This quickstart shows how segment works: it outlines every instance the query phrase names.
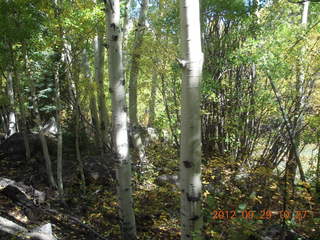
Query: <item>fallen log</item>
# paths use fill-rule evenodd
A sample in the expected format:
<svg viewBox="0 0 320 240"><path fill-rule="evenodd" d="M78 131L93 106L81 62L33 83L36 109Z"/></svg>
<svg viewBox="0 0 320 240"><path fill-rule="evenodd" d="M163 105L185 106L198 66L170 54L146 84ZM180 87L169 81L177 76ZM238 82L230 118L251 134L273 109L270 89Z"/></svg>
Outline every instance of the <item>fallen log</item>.
<svg viewBox="0 0 320 240"><path fill-rule="evenodd" d="M22 239L44 240L57 240L53 235L52 231L52 227L50 223L45 224L41 226L35 228L29 231L27 228L21 226L14 222L0 216L0 230L5 232L16 236Z"/></svg>
<svg viewBox="0 0 320 240"><path fill-rule="evenodd" d="M78 225L85 229L88 232L94 235L96 239L109 240L103 236L92 227L89 225L84 223L76 217L48 208L43 207L39 204L43 203L45 199L45 193L42 192L35 189L30 186L27 186L21 183L18 183L10 179L0 177L0 194L3 194L12 200L12 201L25 207L33 212L38 212L42 215L46 214L50 215L57 221L63 221L60 219L64 219L68 223L70 228L74 228L73 224L74 225ZM32 237L37 240L54 240L49 233L51 232L51 223L50 226L50 231L46 230L43 234L41 231L47 227L49 228L48 224L43 225L39 228L34 229L26 235L25 231L29 232L27 229L7 219L0 217L0 230L8 233L16 235L20 235L25 238L26 237Z"/></svg>
<svg viewBox="0 0 320 240"><path fill-rule="evenodd" d="M38 204L44 203L45 199L45 193L37 190L30 186L28 186L10 179L0 177L0 192L16 202L19 202L30 207L31 206Z"/></svg>
<svg viewBox="0 0 320 240"><path fill-rule="evenodd" d="M0 193L5 195L12 200L17 203L29 208L34 209L37 204L42 204L45 200L45 193L37 190L30 186L28 186L10 179L0 177ZM0 216L0 230L5 232L19 237L22 239L48 240L56 240L52 233L52 228L50 223L45 224L33 229L30 231L24 227L12 221Z"/></svg>

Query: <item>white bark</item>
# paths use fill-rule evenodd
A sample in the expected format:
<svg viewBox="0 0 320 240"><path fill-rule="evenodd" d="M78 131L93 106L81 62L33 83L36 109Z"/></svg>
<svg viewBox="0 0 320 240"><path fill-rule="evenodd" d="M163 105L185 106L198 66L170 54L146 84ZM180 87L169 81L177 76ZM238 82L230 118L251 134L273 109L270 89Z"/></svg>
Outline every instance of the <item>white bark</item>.
<svg viewBox="0 0 320 240"><path fill-rule="evenodd" d="M309 10L310 1L304 1L303 6L302 20L301 23L304 27L307 27L308 18L308 14Z"/></svg>
<svg viewBox="0 0 320 240"><path fill-rule="evenodd" d="M181 191L181 218L182 232L181 239L185 240L190 239L202 239L202 233L203 220L201 210L201 191L202 187L201 180L201 140L200 117L200 83L202 75L203 55L201 47L200 21L199 10L199 1L195 0L180 0L181 32L182 58L181 62L183 66L182 93L182 105L181 130L180 169Z"/></svg>
<svg viewBox="0 0 320 240"><path fill-rule="evenodd" d="M107 18L108 43L109 47L108 55L109 57L109 75L112 100L112 111L113 149L116 154L116 158L117 167L116 172L118 184L117 187L117 192L119 200L121 224L123 239L127 240L136 239L136 229L135 218L133 208L132 190L131 183L131 160L129 152L128 139L127 119L125 93L125 88L122 57L122 34L120 24L120 0L109 0L110 5L106 6Z"/></svg>
<svg viewBox="0 0 320 240"><path fill-rule="evenodd" d="M8 94L10 105L9 122L9 133L7 134L7 138L17 132L16 117L14 109L15 103L14 97L13 80L13 72L9 71L8 74Z"/></svg>

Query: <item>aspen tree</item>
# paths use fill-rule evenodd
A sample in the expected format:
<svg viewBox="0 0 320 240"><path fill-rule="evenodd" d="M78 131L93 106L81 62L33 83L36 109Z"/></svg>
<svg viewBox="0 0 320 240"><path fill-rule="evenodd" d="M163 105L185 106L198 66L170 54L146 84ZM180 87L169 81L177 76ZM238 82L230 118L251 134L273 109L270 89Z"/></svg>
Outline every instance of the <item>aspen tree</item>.
<svg viewBox="0 0 320 240"><path fill-rule="evenodd" d="M123 239L127 240L136 239L136 229L135 218L133 208L133 203L131 181L131 160L129 152L126 103L125 94L125 88L122 53L122 32L120 24L120 0L108 0L106 6L107 20L108 46L109 74L111 96L112 98L112 133L113 151L115 152L116 160L116 174L118 183L117 186L117 191L119 202L119 207L122 235Z"/></svg>
<svg viewBox="0 0 320 240"><path fill-rule="evenodd" d="M181 41L182 53L182 60L180 60L183 69L182 84L181 134L180 155L180 169L181 191L181 224L182 230L181 239L185 240L192 239L202 239L202 232L203 220L201 210L201 191L202 187L201 180L201 138L200 115L200 82L202 77L203 55L201 47L200 17L199 14L199 0L180 0Z"/></svg>

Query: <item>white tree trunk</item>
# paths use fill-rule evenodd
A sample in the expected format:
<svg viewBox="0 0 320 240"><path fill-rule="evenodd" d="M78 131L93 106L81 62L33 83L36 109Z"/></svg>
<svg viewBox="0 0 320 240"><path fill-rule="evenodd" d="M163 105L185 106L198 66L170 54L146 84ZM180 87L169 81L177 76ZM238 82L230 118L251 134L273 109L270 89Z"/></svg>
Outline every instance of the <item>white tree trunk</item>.
<svg viewBox="0 0 320 240"><path fill-rule="evenodd" d="M16 117L14 108L15 106L14 94L13 81L13 73L14 72L10 71L8 73L8 94L10 105L9 122L9 131L7 135L8 137L14 134L17 130Z"/></svg>
<svg viewBox="0 0 320 240"><path fill-rule="evenodd" d="M181 239L185 240L190 239L202 239L202 233L203 219L201 211L201 193L202 189L201 178L201 138L200 115L200 83L202 75L203 55L201 47L200 19L199 12L199 0L180 0L181 32L182 58L181 63L183 68L182 91L181 144L180 155L181 204L181 220L182 232Z"/></svg>
<svg viewBox="0 0 320 240"><path fill-rule="evenodd" d="M133 205L131 181L131 160L129 152L128 139L127 118L125 92L125 87L122 57L122 35L120 23L120 0L110 0L108 6L106 6L107 19L106 23L107 27L109 51L108 50L109 62L109 75L112 100L112 127L113 131L112 135L113 141L113 149L117 155L115 160L117 165L116 174L118 183L117 188L117 192L119 200L119 208L122 233L123 239L127 240L136 239L136 229L135 218L133 209Z"/></svg>

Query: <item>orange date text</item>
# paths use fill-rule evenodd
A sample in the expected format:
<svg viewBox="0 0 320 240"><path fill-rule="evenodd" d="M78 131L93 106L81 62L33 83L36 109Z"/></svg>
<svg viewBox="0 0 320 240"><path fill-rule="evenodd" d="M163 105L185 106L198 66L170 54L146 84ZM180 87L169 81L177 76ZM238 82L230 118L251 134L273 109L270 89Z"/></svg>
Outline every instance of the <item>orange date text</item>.
<svg viewBox="0 0 320 240"><path fill-rule="evenodd" d="M301 221L306 218L309 214L307 210L289 211L290 210L280 211L274 211L266 209L258 211L248 210L237 211L235 210L212 210L211 215L213 220L225 220L237 218L240 218L248 220L269 220L273 218L276 218L285 219L285 220L294 218L297 221Z"/></svg>

